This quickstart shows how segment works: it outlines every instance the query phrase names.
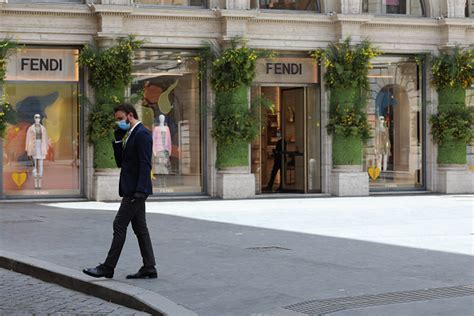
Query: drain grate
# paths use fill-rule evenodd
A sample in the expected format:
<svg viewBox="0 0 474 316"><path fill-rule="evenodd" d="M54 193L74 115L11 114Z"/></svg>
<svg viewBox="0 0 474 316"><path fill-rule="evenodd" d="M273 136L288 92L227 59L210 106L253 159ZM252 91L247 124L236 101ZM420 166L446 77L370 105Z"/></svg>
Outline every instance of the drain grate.
<svg viewBox="0 0 474 316"><path fill-rule="evenodd" d="M446 298L459 297L474 295L474 285L467 285L465 286L447 287L430 289L399 292L388 293L372 295L367 295L319 300L313 300L295 304L284 307L285 309L296 312L309 315L322 315L339 311L358 308L385 305L429 300Z"/></svg>
<svg viewBox="0 0 474 316"><path fill-rule="evenodd" d="M258 247L250 247L245 249L251 250L264 251L281 250L290 250L292 249L276 246L262 246Z"/></svg>

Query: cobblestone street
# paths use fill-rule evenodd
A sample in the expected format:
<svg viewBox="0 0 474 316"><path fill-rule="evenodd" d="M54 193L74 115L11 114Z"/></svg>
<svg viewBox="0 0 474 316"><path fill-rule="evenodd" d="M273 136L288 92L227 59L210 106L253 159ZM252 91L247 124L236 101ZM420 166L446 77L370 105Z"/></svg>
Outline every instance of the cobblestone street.
<svg viewBox="0 0 474 316"><path fill-rule="evenodd" d="M148 314L131 309L90 296L64 288L60 286L42 281L28 276L4 269L0 269L0 315L23 315L27 314L46 315L121 315L148 315Z"/></svg>

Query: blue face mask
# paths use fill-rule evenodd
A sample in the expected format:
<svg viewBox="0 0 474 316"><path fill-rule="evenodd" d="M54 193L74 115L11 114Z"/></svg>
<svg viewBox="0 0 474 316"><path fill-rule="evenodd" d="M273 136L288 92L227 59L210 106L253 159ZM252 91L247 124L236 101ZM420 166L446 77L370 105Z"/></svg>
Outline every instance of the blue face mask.
<svg viewBox="0 0 474 316"><path fill-rule="evenodd" d="M118 127L123 130L127 130L130 129L130 123L125 120L122 120L117 122Z"/></svg>

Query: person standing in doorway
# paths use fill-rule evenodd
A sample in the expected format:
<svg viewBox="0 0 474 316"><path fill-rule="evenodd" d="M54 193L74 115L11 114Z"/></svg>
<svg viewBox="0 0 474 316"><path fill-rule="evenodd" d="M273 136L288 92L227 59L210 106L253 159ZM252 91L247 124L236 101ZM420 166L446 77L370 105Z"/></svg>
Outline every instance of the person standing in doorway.
<svg viewBox="0 0 474 316"><path fill-rule="evenodd" d="M119 184L119 194L122 198L121 204L113 223L113 240L105 262L94 268L83 269L84 273L94 277L101 277L112 278L126 238L127 227L131 221L133 230L137 237L143 261L143 265L136 274L127 275L127 279L157 278L158 274L155 265L155 259L151 240L147 226L145 211L145 201L152 192L151 174L152 140L151 134L138 119L138 115L134 107L129 104L122 104L115 107L114 112L118 127L114 132L115 140L113 144L115 158L117 165L121 170Z"/></svg>
<svg viewBox="0 0 474 316"><path fill-rule="evenodd" d="M273 149L274 164L273 165L269 182L266 188L267 191L272 191L272 190L276 175L277 175L278 171L281 171L282 162L283 146L283 141L281 135L281 131L277 131L276 135L277 135L278 140L276 144L275 149ZM280 185L277 191L281 191L282 184L281 181L281 177L280 180Z"/></svg>

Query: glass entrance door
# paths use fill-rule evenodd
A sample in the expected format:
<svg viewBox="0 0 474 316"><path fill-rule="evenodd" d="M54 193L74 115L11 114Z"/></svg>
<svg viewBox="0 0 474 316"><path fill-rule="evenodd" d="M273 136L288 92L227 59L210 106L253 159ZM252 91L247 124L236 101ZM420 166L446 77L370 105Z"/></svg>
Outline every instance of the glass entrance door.
<svg viewBox="0 0 474 316"><path fill-rule="evenodd" d="M280 94L282 137L283 144L282 159L282 181L281 185L282 191L291 192L305 192L305 184L306 180L305 173L305 118L305 88L300 87L294 88L281 88Z"/></svg>
<svg viewBox="0 0 474 316"><path fill-rule="evenodd" d="M252 98L261 97L267 99L273 104L273 109L261 111L261 136L252 143L251 150L251 169L256 177L256 193L267 193L290 192L297 193L320 192L321 188L320 171L320 126L319 87L315 85L307 86L252 86Z"/></svg>

